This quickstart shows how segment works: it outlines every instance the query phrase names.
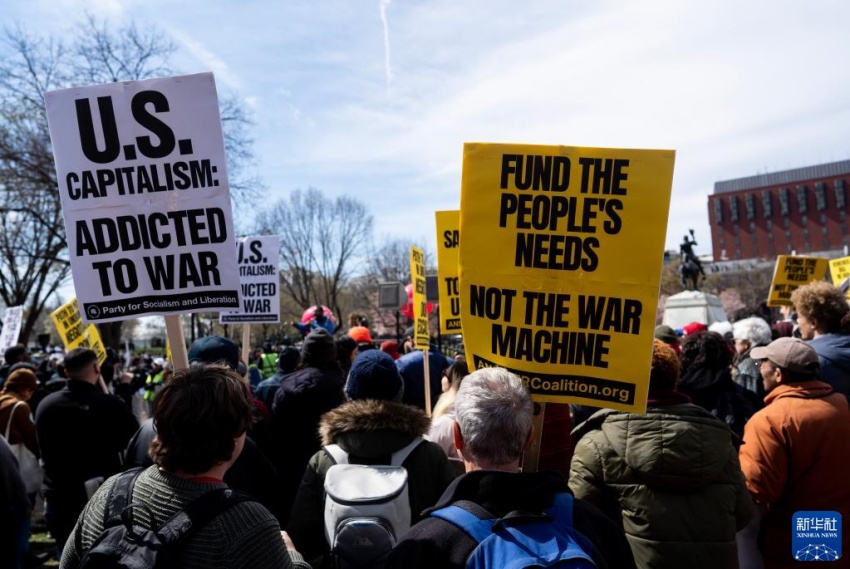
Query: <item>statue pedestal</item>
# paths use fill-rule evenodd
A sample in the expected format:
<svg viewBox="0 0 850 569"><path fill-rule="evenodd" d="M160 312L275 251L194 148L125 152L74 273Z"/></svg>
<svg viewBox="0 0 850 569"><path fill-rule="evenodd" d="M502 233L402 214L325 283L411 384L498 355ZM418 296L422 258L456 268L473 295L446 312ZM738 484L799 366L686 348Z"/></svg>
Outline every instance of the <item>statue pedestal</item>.
<svg viewBox="0 0 850 569"><path fill-rule="evenodd" d="M699 291L684 291L667 298L662 323L674 328L680 328L692 322L697 322L709 325L715 322L728 320L719 298L715 295Z"/></svg>

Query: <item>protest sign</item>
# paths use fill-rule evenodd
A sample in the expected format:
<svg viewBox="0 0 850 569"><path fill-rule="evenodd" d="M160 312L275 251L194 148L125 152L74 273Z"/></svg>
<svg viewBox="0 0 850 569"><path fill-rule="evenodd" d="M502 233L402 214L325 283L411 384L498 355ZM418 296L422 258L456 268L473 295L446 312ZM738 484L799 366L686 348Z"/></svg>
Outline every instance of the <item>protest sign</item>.
<svg viewBox="0 0 850 569"><path fill-rule="evenodd" d="M824 279L829 263L826 259L800 256L780 255L777 259L767 302L767 306L792 306L791 297L792 292L797 288L811 282Z"/></svg>
<svg viewBox="0 0 850 569"><path fill-rule="evenodd" d="M412 295L414 330L414 340L416 348L423 351L424 381L424 388L426 407L426 416L431 417L431 393L428 352L430 345L430 338L428 320L428 309L426 295L426 285L424 255L421 249L412 246L410 250L410 268L412 283Z"/></svg>
<svg viewBox="0 0 850 569"><path fill-rule="evenodd" d="M473 369L502 365L520 376L537 402L575 402L636 412L645 411L654 329L675 153L667 150L637 150L466 143L462 175L460 270L461 309L466 356Z"/></svg>
<svg viewBox="0 0 850 569"><path fill-rule="evenodd" d="M211 72L193 75L66 89L45 93L45 102L59 185L75 289L86 322L106 322L146 315L163 315L239 307L239 285L227 171L216 90Z"/></svg>
<svg viewBox="0 0 850 569"><path fill-rule="evenodd" d="M414 340L417 348L427 352L429 348L430 339L428 321L428 316L426 294L426 285L424 255L421 249L412 246L410 250L410 267L413 290L413 294L412 301L413 305L414 333Z"/></svg>
<svg viewBox="0 0 850 569"><path fill-rule="evenodd" d="M837 259L829 260L829 268L832 281L835 286L843 287L848 298L850 298L850 287L848 287L848 283L850 283L850 257L844 257Z"/></svg>
<svg viewBox="0 0 850 569"><path fill-rule="evenodd" d="M280 323L279 256L280 240L278 236L265 235L241 238L237 243L238 259L241 287L241 310L221 312L219 317L221 324L238 323Z"/></svg>
<svg viewBox="0 0 850 569"><path fill-rule="evenodd" d="M0 354L4 353L5 350L17 344L22 326L23 312L23 306L16 306L12 307L7 307L4 314L2 331L0 331Z"/></svg>
<svg viewBox="0 0 850 569"><path fill-rule="evenodd" d="M92 349L97 355L100 365L106 360L107 355L98 330L94 324L85 324L79 310L77 299L75 298L50 314L64 346L67 351L80 347L86 347Z"/></svg>
<svg viewBox="0 0 850 569"><path fill-rule="evenodd" d="M460 211L436 211L438 276L439 296L439 309L441 333L450 334L461 334L460 303L458 253L460 240L459 235Z"/></svg>

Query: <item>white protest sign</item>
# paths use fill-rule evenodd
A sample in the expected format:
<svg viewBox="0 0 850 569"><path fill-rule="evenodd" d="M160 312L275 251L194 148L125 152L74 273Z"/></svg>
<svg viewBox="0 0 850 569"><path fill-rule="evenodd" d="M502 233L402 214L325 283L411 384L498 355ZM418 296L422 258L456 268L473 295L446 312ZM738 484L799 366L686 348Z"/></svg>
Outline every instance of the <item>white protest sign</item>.
<svg viewBox="0 0 850 569"><path fill-rule="evenodd" d="M226 162L215 84L211 72L193 75L65 89L45 93L45 102L59 185L73 277L80 309L86 323L128 319L143 315L162 315L239 307L239 284Z"/></svg>
<svg viewBox="0 0 850 569"><path fill-rule="evenodd" d="M17 344L22 325L23 310L23 306L6 307L3 323L2 331L0 331L0 353L3 353L7 349Z"/></svg>
<svg viewBox="0 0 850 569"><path fill-rule="evenodd" d="M221 324L234 323L244 324L253 323L280 323L279 254L280 240L278 236L263 235L243 238L238 241L237 245L241 292L242 307L240 311L220 312L220 320Z"/></svg>

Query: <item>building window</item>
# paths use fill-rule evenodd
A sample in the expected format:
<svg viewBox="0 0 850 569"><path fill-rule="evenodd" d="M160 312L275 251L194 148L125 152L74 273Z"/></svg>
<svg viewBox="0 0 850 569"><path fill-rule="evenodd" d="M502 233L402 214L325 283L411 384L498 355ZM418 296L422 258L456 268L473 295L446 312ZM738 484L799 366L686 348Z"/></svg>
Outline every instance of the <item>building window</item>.
<svg viewBox="0 0 850 569"><path fill-rule="evenodd" d="M745 200L746 216L748 220L755 220L755 198L754 194L750 193L745 195Z"/></svg>
<svg viewBox="0 0 850 569"><path fill-rule="evenodd" d="M822 234L823 236L827 236L828 234L828 228L825 226L824 225L821 229Z"/></svg>
<svg viewBox="0 0 850 569"><path fill-rule="evenodd" d="M780 211L780 215L787 216L789 213L789 192L788 188L781 188L779 191Z"/></svg>
<svg viewBox="0 0 850 569"><path fill-rule="evenodd" d="M767 236L768 241L772 241L774 238L773 234L772 233L768 233Z"/></svg>
<svg viewBox="0 0 850 569"><path fill-rule="evenodd" d="M818 211L822 211L826 209L826 195L824 185L822 182L819 182L814 185L814 190L816 202L816 208Z"/></svg>
<svg viewBox="0 0 850 569"><path fill-rule="evenodd" d="M790 225L790 222L788 218L787 217L783 219L783 227L786 229L788 229Z"/></svg>
<svg viewBox="0 0 850 569"><path fill-rule="evenodd" d="M802 215L801 218L801 224L803 225L807 225L808 221L808 219L807 215Z"/></svg>
<svg viewBox="0 0 850 569"><path fill-rule="evenodd" d="M786 245L786 250L788 254L792 253L793 249L792 245L789 240Z"/></svg>
<svg viewBox="0 0 850 569"><path fill-rule="evenodd" d="M846 203L845 198L845 193L844 180L840 179L834 180L834 190L836 202L836 206L843 209Z"/></svg>
<svg viewBox="0 0 850 569"><path fill-rule="evenodd" d="M775 246L773 242L770 242L768 245L768 251L770 256L776 255L776 251Z"/></svg>
<svg viewBox="0 0 850 569"><path fill-rule="evenodd" d="M738 211L738 201L737 196L729 196L730 216L730 220L733 222L737 222L739 218Z"/></svg>
<svg viewBox="0 0 850 569"><path fill-rule="evenodd" d="M796 194L798 206L798 211L802 214L807 213L807 190L806 186L801 185L796 187Z"/></svg>
<svg viewBox="0 0 850 569"><path fill-rule="evenodd" d="M714 208L715 220L718 224L723 222L723 202L721 198L718 198L713 201Z"/></svg>
<svg viewBox="0 0 850 569"><path fill-rule="evenodd" d="M769 190L765 190L762 194L762 198L763 216L766 218L770 218L772 215L772 201L771 194Z"/></svg>
<svg viewBox="0 0 850 569"><path fill-rule="evenodd" d="M821 213L820 216L820 223L822 224L826 224L827 222L827 217L825 213Z"/></svg>
<svg viewBox="0 0 850 569"><path fill-rule="evenodd" d="M771 231L773 227L772 221L771 220L767 220L766 223L766 229L769 231Z"/></svg>

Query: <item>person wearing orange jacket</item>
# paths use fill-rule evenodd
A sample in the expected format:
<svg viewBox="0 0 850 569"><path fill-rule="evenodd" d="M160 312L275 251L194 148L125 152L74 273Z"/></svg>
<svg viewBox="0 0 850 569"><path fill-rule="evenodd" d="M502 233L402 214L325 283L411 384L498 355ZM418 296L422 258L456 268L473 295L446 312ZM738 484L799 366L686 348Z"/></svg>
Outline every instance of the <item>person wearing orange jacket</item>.
<svg viewBox="0 0 850 569"><path fill-rule="evenodd" d="M753 348L750 356L760 362L760 370L766 393L766 407L754 415L745 426L744 441L739 452L741 466L749 490L763 516L759 538L765 569L798 567L797 553L792 550L792 516L799 511L838 511L846 520L850 514L850 486L845 479L850 468L850 407L845 396L818 379L819 365L818 355L810 345L800 339L783 337L765 346ZM845 555L829 567L850 567L850 556ZM848 552L848 533L844 532L842 550Z"/></svg>

